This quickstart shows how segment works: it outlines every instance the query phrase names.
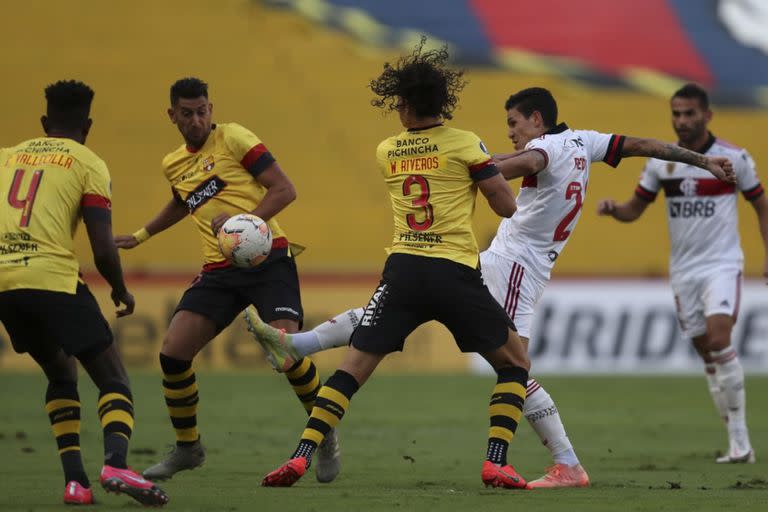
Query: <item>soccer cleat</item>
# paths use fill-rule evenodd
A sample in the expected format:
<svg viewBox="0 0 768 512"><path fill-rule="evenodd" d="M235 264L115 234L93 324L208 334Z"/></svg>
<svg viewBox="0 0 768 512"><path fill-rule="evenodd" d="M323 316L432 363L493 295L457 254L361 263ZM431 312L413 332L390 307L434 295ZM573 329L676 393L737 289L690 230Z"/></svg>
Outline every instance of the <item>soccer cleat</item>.
<svg viewBox="0 0 768 512"><path fill-rule="evenodd" d="M337 432L333 427L325 437L318 447L316 454L317 455L315 472L317 481L321 483L328 483L334 480L339 473L341 468L340 455L340 450Z"/></svg>
<svg viewBox="0 0 768 512"><path fill-rule="evenodd" d="M514 467L510 465L499 466L487 460L483 464L481 475L482 480L486 487L521 488L526 488L526 482L523 477L518 474Z"/></svg>
<svg viewBox="0 0 768 512"><path fill-rule="evenodd" d="M281 329L277 329L262 321L254 307L250 304L244 312L247 327L255 339L264 349L271 364L276 371L283 373L296 364L301 358L296 351L291 342L291 335Z"/></svg>
<svg viewBox="0 0 768 512"><path fill-rule="evenodd" d="M94 504L92 489L83 487L79 482L73 480L66 484L63 500L66 505L90 505Z"/></svg>
<svg viewBox="0 0 768 512"><path fill-rule="evenodd" d="M754 464L756 461L754 450L751 450L746 453L742 454L735 453L730 453L716 458L716 463L721 464L736 464L741 463Z"/></svg>
<svg viewBox="0 0 768 512"><path fill-rule="evenodd" d="M145 479L137 473L129 469L121 469L106 465L102 469L100 477L100 482L102 486L107 492L122 493L126 494L145 506L162 506L168 503L169 498L165 492L150 481Z"/></svg>
<svg viewBox="0 0 768 512"><path fill-rule="evenodd" d="M538 479L528 482L526 489L549 488L582 487L588 487L590 483L588 475L580 464L572 466L564 464L556 464L547 468L545 475Z"/></svg>
<svg viewBox="0 0 768 512"><path fill-rule="evenodd" d="M262 486L269 487L290 487L301 478L306 471L307 467L307 459L304 457L297 457L291 459L277 469L265 476L262 482Z"/></svg>
<svg viewBox="0 0 768 512"><path fill-rule="evenodd" d="M199 439L191 445L177 445L165 456L163 460L143 471L142 474L147 479L160 481L169 479L178 472L184 470L190 470L201 466L205 460L205 450Z"/></svg>

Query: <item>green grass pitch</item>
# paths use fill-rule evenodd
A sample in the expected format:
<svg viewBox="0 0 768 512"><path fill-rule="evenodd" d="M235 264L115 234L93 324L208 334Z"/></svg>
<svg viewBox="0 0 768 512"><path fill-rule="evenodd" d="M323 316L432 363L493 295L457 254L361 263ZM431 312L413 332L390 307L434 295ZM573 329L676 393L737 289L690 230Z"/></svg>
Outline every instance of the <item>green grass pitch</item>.
<svg viewBox="0 0 768 512"><path fill-rule="evenodd" d="M260 488L261 477L289 457L305 423L304 413L284 378L274 374L200 374L199 425L209 454L204 468L182 473L162 485L171 497L169 510L276 511L389 511L396 510L485 511L496 510L575 511L676 511L768 510L768 410L764 405L768 390L768 377L750 377L747 382L749 423L758 458L757 465L714 465L715 452L726 447L726 435L707 394L704 377L544 377L539 380L554 397L578 454L594 482L590 489L543 491L514 491L483 488L479 476L486 443L488 399L493 385L493 378L472 376L377 375L356 395L340 428L343 460L343 472L333 484L317 484L312 470L292 489ZM0 380L0 510L60 510L64 483L44 408L45 378L34 374L2 374ZM129 463L140 470L157 460L174 438L161 396L159 373L132 372L137 419ZM93 482L97 479L102 453L94 387L85 377L81 381L83 454ZM550 462L549 454L525 422L510 448L510 460L527 479L539 477ZM107 495L97 487L98 509L138 509L130 498Z"/></svg>

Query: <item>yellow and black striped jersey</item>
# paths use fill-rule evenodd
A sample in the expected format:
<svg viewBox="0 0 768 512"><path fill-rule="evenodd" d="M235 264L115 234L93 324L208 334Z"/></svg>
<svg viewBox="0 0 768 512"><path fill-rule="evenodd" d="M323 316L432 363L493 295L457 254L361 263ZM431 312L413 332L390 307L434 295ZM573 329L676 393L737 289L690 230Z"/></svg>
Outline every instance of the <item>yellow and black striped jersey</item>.
<svg viewBox="0 0 768 512"><path fill-rule="evenodd" d="M225 259L219 250L217 240L211 232L211 220L222 213L232 215L253 211L266 193L266 189L254 179L275 161L271 154L257 136L245 128L235 123L215 124L205 144L196 151L183 145L163 158L164 172L171 185L174 196L185 203L196 224L201 240L206 265L224 263ZM267 222L273 234L273 248L288 248L288 241L274 216Z"/></svg>
<svg viewBox="0 0 768 512"><path fill-rule="evenodd" d="M66 138L41 137L22 142L14 147L0 149L0 291L25 288L75 293L79 274L79 265L74 252L73 239L83 208L111 209L110 176L106 165L93 151L73 140Z"/></svg>
<svg viewBox="0 0 768 512"><path fill-rule="evenodd" d="M475 183L498 173L482 141L474 133L440 125L427 128L406 131L380 142L377 151L378 164L388 186L394 217L394 238L389 252L449 259L475 268L478 264L478 248L472 227L472 216L474 211L477 188Z"/></svg>

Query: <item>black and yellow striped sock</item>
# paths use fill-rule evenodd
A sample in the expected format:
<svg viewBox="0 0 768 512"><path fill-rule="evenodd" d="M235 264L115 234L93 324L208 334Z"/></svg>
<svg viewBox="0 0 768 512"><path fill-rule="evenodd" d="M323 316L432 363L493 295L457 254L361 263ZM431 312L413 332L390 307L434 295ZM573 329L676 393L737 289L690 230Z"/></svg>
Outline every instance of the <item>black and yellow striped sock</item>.
<svg viewBox="0 0 768 512"><path fill-rule="evenodd" d="M514 436L521 417L526 395L526 385L528 377L528 371L519 367L508 367L497 370L497 383L493 391L489 408L490 424L487 455L487 460L496 464L507 465L507 452L508 446Z"/></svg>
<svg viewBox="0 0 768 512"><path fill-rule="evenodd" d="M46 409L57 444L64 472L65 484L73 480L78 482L85 487L91 487L83 466L80 445L80 402L76 382L49 382L46 393Z"/></svg>
<svg viewBox="0 0 768 512"><path fill-rule="evenodd" d="M191 361L179 360L160 353L160 363L164 375L163 382L163 388L165 400L176 435L176 444L180 446L192 444L199 440L196 415L199 398L195 374L193 370Z"/></svg>
<svg viewBox="0 0 768 512"><path fill-rule="evenodd" d="M104 442L105 465L123 469L127 467L126 461L129 441L134 427L134 415L131 390L122 382L111 382L101 388L98 403L98 412L103 430Z"/></svg>
<svg viewBox="0 0 768 512"><path fill-rule="evenodd" d="M313 362L308 357L304 357L288 370L285 374L308 415L311 414L316 397L321 387L319 376L317 369Z"/></svg>
<svg viewBox="0 0 768 512"><path fill-rule="evenodd" d="M317 395L314 406L298 447L291 458L300 457L306 457L308 466L314 451L331 429L335 427L342 419L352 397L359 388L358 384L353 375L338 369L326 382Z"/></svg>

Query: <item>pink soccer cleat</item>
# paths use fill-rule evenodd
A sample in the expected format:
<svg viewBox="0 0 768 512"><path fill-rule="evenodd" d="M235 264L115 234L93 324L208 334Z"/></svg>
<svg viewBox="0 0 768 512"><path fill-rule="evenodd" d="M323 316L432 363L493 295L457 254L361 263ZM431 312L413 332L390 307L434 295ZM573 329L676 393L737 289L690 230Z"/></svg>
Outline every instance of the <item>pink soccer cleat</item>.
<svg viewBox="0 0 768 512"><path fill-rule="evenodd" d="M588 475L582 466L578 464L571 466L564 464L556 464L546 469L546 474L540 478L530 482L527 485L527 489L547 488L588 487L590 483Z"/></svg>
<svg viewBox="0 0 768 512"><path fill-rule="evenodd" d="M83 487L79 482L73 480L66 484L63 500L66 505L90 505L94 504L92 489Z"/></svg>
<svg viewBox="0 0 768 512"><path fill-rule="evenodd" d="M169 498L165 492L150 481L143 478L142 476L130 469L121 469L106 465L102 469L100 477L100 482L102 486L107 492L122 493L126 494L145 506L162 506L168 503Z"/></svg>
<svg viewBox="0 0 768 512"><path fill-rule="evenodd" d="M306 471L307 467L307 461L305 457L297 457L291 459L277 469L265 476L262 482L262 486L269 487L290 487L301 478Z"/></svg>
<svg viewBox="0 0 768 512"><path fill-rule="evenodd" d="M490 486L494 487L513 488L526 488L526 482L523 477L518 474L514 467L510 465L500 466L486 460L483 465L481 476L482 480L486 487Z"/></svg>

